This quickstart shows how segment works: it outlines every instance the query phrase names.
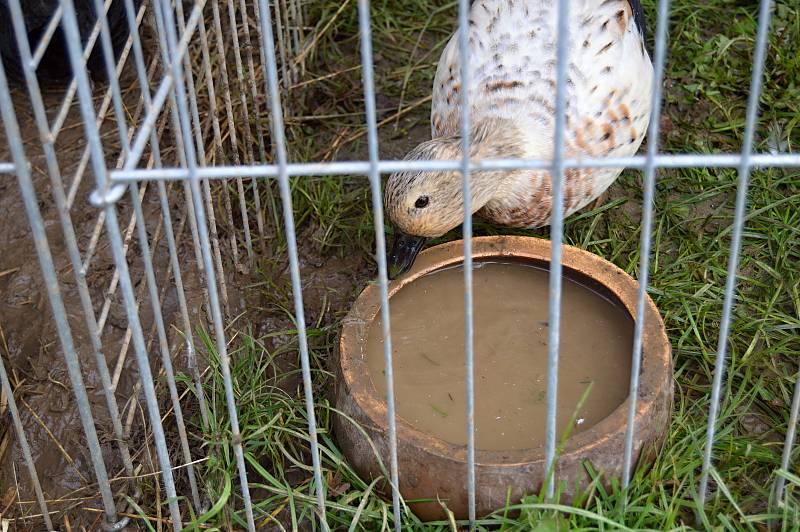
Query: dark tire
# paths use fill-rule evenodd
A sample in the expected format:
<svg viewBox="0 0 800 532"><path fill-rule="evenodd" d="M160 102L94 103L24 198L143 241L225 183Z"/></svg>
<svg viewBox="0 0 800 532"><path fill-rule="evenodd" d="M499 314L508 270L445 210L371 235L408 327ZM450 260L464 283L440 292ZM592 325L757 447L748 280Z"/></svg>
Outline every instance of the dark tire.
<svg viewBox="0 0 800 532"><path fill-rule="evenodd" d="M60 26L55 32L37 69L37 76L40 84L44 86L64 86L72 80L72 70L69 62L63 30ZM7 0L0 0L0 51L6 72L11 80L19 82L24 78ZM28 41L33 54L58 5L58 0L23 0L23 15ZM123 0L113 0L107 14L116 61L129 35L129 29ZM82 42L85 47L96 21L93 0L74 0ZM87 63L87 67L93 79L99 82L107 79L100 39L98 38ZM134 5L138 8L141 0L134 0Z"/></svg>

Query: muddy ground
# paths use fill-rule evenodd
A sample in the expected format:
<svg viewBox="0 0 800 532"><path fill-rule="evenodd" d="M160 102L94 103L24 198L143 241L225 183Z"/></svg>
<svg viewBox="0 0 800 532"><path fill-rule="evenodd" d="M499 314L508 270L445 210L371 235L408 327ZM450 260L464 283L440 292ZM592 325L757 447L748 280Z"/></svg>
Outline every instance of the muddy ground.
<svg viewBox="0 0 800 532"><path fill-rule="evenodd" d="M0 351L7 368L45 497L57 523L96 528L101 517L99 500L84 435L26 215L15 176L7 174L0 182ZM47 236L109 475L112 479L123 474L65 240L52 194L52 186L26 92L18 87L12 93ZM298 242L306 317L309 327L330 325L343 316L358 293L376 273L371 251L352 249L345 254L331 253L317 246L319 227L312 221L298 226ZM258 336L294 326L290 317L265 301L263 290L247 290L269 278L280 294L291 295L291 284L285 252L266 246L257 257L257 268L243 272L229 266L226 275L233 316L245 311L248 315L236 324ZM151 435L140 421L146 416L141 392L134 396L138 375L127 332L127 319L118 287L113 294L102 338L105 357L112 375L120 368L116 397L122 411L123 424L132 420L128 441L136 442ZM39 511L19 446L10 423L10 414L4 410L7 421L0 447L0 514L12 516L35 516ZM170 332L175 371L186 371L181 345L174 332L180 326L176 293L172 280L167 278L168 256L154 184L146 188L142 202L152 247L156 237L154 264L159 288L166 286L162 304L166 327ZM84 132L77 105L73 107L56 142L57 158L67 191L70 187L85 150ZM79 248L84 260L101 212L87 202L95 184L90 166L85 172L70 213ZM96 313L99 317L115 271L109 241L103 227L86 279ZM195 323L206 324L202 291L188 223L178 237L183 239L179 254L191 317ZM149 340L148 347L154 373L160 372L159 351L154 341L152 315L149 310L140 251L134 230L127 256L136 294L145 293L139 317ZM428 125L404 118L399 132L388 127L381 135L381 157L400 158L411 146L429 137ZM113 165L119 154L115 126L107 120L102 129L107 161ZM182 191L177 186L169 195L176 232L186 207ZM132 211L128 196L118 202L118 218L123 234L129 227ZM51 90L44 95L51 122L63 98L63 91ZM357 143L338 153L337 159L366 158L365 145ZM140 455L152 451L137 444L133 448L135 463L153 466L156 457ZM156 384L162 395L162 412L169 407L162 375ZM0 137L0 161L11 160L4 135ZM296 364L296 353L288 353L277 366ZM267 347L277 346L288 338L272 337ZM298 388L299 379L284 383L287 388ZM230 265L230 253L223 243L226 266ZM177 438L171 439L173 455L178 453ZM220 222L221 238L225 240L227 226ZM177 477L179 489L186 484L180 472ZM122 489L126 483L115 480L114 489ZM172 138L168 127L163 138Z"/></svg>
<svg viewBox="0 0 800 532"><path fill-rule="evenodd" d="M6 174L0 182L0 351L15 390L15 396L45 496L52 511L97 506L93 473L70 382L16 178ZM110 478L119 476L121 469L106 406L63 233L51 191L51 183L26 93L16 88L13 93L18 118L58 279ZM9 420L0 448L0 514L27 515L39 513L18 443L11 429L9 413L1 412ZM137 379L132 348L125 349L127 320L118 288L112 295L102 344L112 376L120 367L116 395L121 408L139 400L131 396ZM160 232L159 245L155 246L154 265L160 286L168 286L163 301L163 313L168 331L177 318L177 294L166 278L168 258L162 230L157 229L160 211L154 185L144 194L143 207L151 240ZM56 142L56 153L66 188L70 187L84 152L85 142L77 105L73 107ZM87 170L77 191L70 216L84 261L101 211L88 204L88 196L95 186L92 170ZM97 316L99 316L115 269L108 239L103 229L86 278ZM187 245L181 247L181 262L187 265L182 272L190 303L190 311L196 316L201 311L199 298L191 294L199 293L193 255ZM133 238L128 252L129 266L137 294L143 287L139 246ZM118 155L113 126L103 128L107 160L114 162ZM118 217L123 232L127 229L132 215L128 197L119 202ZM57 90L45 94L45 105L52 116L64 95ZM152 316L145 302L140 313L144 330L152 331ZM172 193L173 217L184 211L181 196ZM130 434L131 442L144 435L135 415ZM83 512L78 521L90 526L101 514ZM4 135L0 140L0 160L11 160ZM158 349L150 347L151 360L157 357ZM75 513L69 512L75 524Z"/></svg>

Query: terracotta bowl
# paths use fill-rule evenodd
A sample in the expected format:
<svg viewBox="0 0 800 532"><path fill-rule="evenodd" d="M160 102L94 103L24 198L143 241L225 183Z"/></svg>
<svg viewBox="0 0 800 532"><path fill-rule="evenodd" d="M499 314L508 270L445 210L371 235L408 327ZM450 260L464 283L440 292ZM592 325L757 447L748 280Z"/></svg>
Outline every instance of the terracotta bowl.
<svg viewBox="0 0 800 532"><path fill-rule="evenodd" d="M336 408L347 416L335 415L334 428L339 445L348 461L363 478L374 478L383 474L389 463L389 451L386 401L374 387L364 354L368 328L380 311L380 286L370 285L361 293L344 322L339 342L335 396ZM449 443L417 429L397 416L397 435L400 491L404 499L441 499L458 519L467 519L466 446ZM662 319L652 300L647 297L639 393L635 421L634 457L639 466L652 461L656 449L666 435L673 396L671 349ZM629 398L604 419L567 440L556 469L556 481L567 486L560 501L569 502L576 489L586 487L589 482L584 462L588 462L601 474L605 484L622 475L624 442ZM542 448L508 451L476 450L476 509L480 517L506 505L509 487L512 501L518 501L523 495L539 493L545 476L545 456ZM618 302L634 317L636 313L637 282L619 268L594 254L569 246L563 246L563 273ZM548 268L551 242L539 238L500 236L473 238L474 261L489 260L522 261ZM427 249L420 254L412 270L390 283L389 297L421 276L463 262L463 242L455 241ZM445 517L441 505L435 502L410 504L412 509L423 521Z"/></svg>

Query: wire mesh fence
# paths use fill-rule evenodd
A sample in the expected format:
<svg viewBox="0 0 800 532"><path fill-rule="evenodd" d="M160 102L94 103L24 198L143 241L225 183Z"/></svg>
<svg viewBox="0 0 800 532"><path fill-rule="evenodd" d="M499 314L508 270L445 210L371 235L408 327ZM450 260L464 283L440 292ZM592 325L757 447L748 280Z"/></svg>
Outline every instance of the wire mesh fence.
<svg viewBox="0 0 800 532"><path fill-rule="evenodd" d="M307 78L306 64L323 32L311 32L308 3L291 0L169 2L165 0L56 1L41 15L18 0L8 0L2 13L13 40L0 68L0 100L8 159L0 162L0 173L15 174L37 260L35 267L51 310L55 356L63 358L70 385L55 381L72 397L81 429L77 442L93 494L83 490L74 499L95 505L94 524L117 530L147 519L143 508L164 501L170 515L157 521L178 530L230 506L238 517L226 526L256 530L275 516L258 505L268 491L251 477L258 466L244 448L240 412L244 395L232 370L238 341L231 325L246 298L232 280L237 272L253 273L271 240L285 242L294 326L307 434L303 470L311 475L304 492L316 503L315 526L328 530L339 487L323 469L330 436L319 429L322 398L314 381L318 361L309 345L309 326L292 183L307 177L362 176L369 187L375 256L382 305L388 434L388 480L393 526L400 531L410 513L399 491L403 470L398 462L387 261L381 176L399 171L453 171L462 175L465 217L463 221L467 394L467 492L470 524L480 523L474 502L482 487L475 474L474 361L471 175L480 171L543 170L552 174L553 205L563 205L565 172L580 169L625 167L643 172L643 198L638 263L639 288L621 486L627 488L633 476L636 403L653 240L657 173L666 169L735 168L738 176L727 268L699 482L691 487L701 510L718 486L714 457L720 413L727 391L725 372L743 236L746 232L748 180L753 169L799 167L800 154L755 152L755 145L773 1L760 1L742 146L739 153L662 153L658 150L671 2L657 2L652 109L645 154L623 157L568 157L564 148L571 2L558 2L555 60L553 153L546 160L470 158L470 113L460 119L461 159L418 161L380 159L370 2L357 0L358 39L368 158L361 160L290 159L285 123L298 118L290 92ZM42 486L41 459L31 451L32 430L15 398L16 377L2 360L0 375L21 456L18 465L37 504L16 504L18 526L44 526L51 531L72 502L51 501ZM559 207L552 214L547 391L546 460L553 472L558 459L556 423L564 213ZM773 517L791 528L797 516L783 506L787 482L797 485L791 470L800 396L797 374L772 493ZM208 462L232 455L238 481L227 480L230 497L216 499L202 473ZM465 88L471 79L469 1L457 2L460 81ZM59 57L68 70L64 90L48 91L48 69ZM219 429L218 401L225 404L224 429L212 446L194 436L191 424L212 432ZM212 363L217 364L222 389L208 390ZM556 482L548 482L545 496L549 502L556 496ZM469 90L460 92L462 109L470 109ZM60 447L65 457L76 451Z"/></svg>

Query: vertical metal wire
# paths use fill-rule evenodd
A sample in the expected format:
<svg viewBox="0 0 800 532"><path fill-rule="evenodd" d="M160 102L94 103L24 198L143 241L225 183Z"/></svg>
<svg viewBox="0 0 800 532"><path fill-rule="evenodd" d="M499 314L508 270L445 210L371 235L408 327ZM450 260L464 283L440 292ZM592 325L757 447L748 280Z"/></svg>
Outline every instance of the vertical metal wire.
<svg viewBox="0 0 800 532"><path fill-rule="evenodd" d="M381 310L384 344L384 362L385 368L388 430L389 434L390 469L395 530L401 532L401 512L399 486L394 386L389 300L388 295L388 281L383 209L380 176L377 166L379 156L376 111L369 0L359 0L358 4L363 74L364 97L367 129L369 158L371 166L369 177L373 204L377 259L380 286Z"/></svg>
<svg viewBox="0 0 800 532"><path fill-rule="evenodd" d="M249 26L249 19L247 9L247 0L240 0L239 9L242 19L242 23L244 42L245 58L247 62L248 75L248 79L250 87L253 110L254 114L257 118L255 121L258 142L260 162L266 162L266 154L264 134L260 119L261 115L258 97L258 89L255 74L256 72L253 54L253 46Z"/></svg>
<svg viewBox="0 0 800 532"><path fill-rule="evenodd" d="M120 271L115 268L109 287L105 291L105 299L98 320L98 332L101 337L108 319L113 301L113 297L118 287ZM105 212L101 211L92 238L87 255L89 255L84 261L82 268L87 273L90 268L90 262L92 245L96 245L99 241L105 219ZM126 259L135 226L135 218L131 217L125 231L123 239L123 252ZM140 194L145 194L147 184L146 182L141 187ZM137 296L137 304L140 299Z"/></svg>
<svg viewBox="0 0 800 532"><path fill-rule="evenodd" d="M212 5L213 26L216 37L217 54L219 58L219 69L222 85L221 89L225 107L234 165L241 165L239 151L238 137L236 131L235 118L231 100L231 89L226 62L227 54L224 47L224 39L221 24L218 2L214 1ZM244 186L241 178L237 178L236 183L239 200L239 204L245 238L245 244L248 256L252 258L252 244L246 205ZM234 260L239 266L238 249L234 249ZM229 220L232 234L235 230L232 216Z"/></svg>
<svg viewBox="0 0 800 532"><path fill-rule="evenodd" d="M226 313L230 311L224 270L220 250L216 220L209 182L203 181L204 196L211 235L211 241L217 269L219 273L218 277L221 300ZM194 129L197 148L198 160L204 166L207 162L207 156L197 102L197 92L194 81L190 58L187 53L184 57L184 70L190 98L190 107ZM204 65L206 67L205 61L208 56L208 43L206 38L204 18L200 17L198 24L200 31L200 43ZM186 32L183 7L181 2L175 2L178 26L178 31L182 34ZM207 70L210 76L210 64Z"/></svg>
<svg viewBox="0 0 800 532"><path fill-rule="evenodd" d="M297 16L295 2L288 0L280 0L283 5L285 15L287 38L290 38L290 50L291 48L295 58L301 49L299 37L298 25L300 22ZM296 69L295 74L295 83L299 78L299 73ZM299 64L295 61L295 70Z"/></svg>
<svg viewBox="0 0 800 532"><path fill-rule="evenodd" d="M305 40L304 31L304 22L302 6L300 0L289 0L289 5L294 23L294 36L293 40L295 47L295 57L298 57L302 51ZM305 58L299 63L299 77L305 76Z"/></svg>
<svg viewBox="0 0 800 532"><path fill-rule="evenodd" d="M67 198L67 207L71 208L76 197L90 159L90 149L87 144L83 150L80 161L74 175ZM97 127L101 126L105 120L106 115L111 105L112 91L110 87L104 90L103 100L97 111ZM119 55L115 69L115 74L118 79L121 74L122 70L127 61L128 56L132 45L132 38L128 38L124 46ZM131 35L138 33L139 25L144 15L146 6L142 5L131 28ZM133 123L137 122L139 113L142 107L141 100L137 102L136 110L130 121ZM56 137L55 132L49 140L54 143ZM102 222L98 220L96 227L102 227ZM98 20L97 24L98 28L100 23Z"/></svg>
<svg viewBox="0 0 800 532"><path fill-rule="evenodd" d="M259 0L261 31L261 44L266 60L266 87L269 98L273 141L275 149L275 156L278 166L278 175L287 243L293 294L306 408L308 419L310 446L320 524L324 530L328 530L325 503L325 493L322 475L310 368L298 256L290 186L287 170L287 158L282 111L278 87L276 60L271 15L265 0Z"/></svg>
<svg viewBox="0 0 800 532"><path fill-rule="evenodd" d="M170 67L170 59L165 54L166 44L161 26L161 20L157 17L152 17L158 39L159 48L163 60L164 74L152 98L152 106L149 112L141 122L137 135L131 143L130 154L123 166L126 171L136 168L149 141L150 132L158 123L165 103L170 95L174 96L172 89L174 81ZM191 38L199 22L203 17L203 7L206 0L196 0L186 24L186 28L178 45L181 58L188 47ZM146 11L152 15L154 10L150 9ZM177 135L176 142L183 141ZM181 168L185 168L185 164L181 164Z"/></svg>
<svg viewBox="0 0 800 532"><path fill-rule="evenodd" d="M273 212L273 219L276 228L280 224L275 203L272 187L268 187L269 196L268 197L271 203L271 208ZM259 7L254 6L254 18L257 30L257 36L261 41L259 33L261 27ZM285 95L288 100L288 84L286 83L285 64L285 58L283 56L281 66L283 73L283 77L278 79L284 82L284 87ZM261 45L257 46L262 70L267 61L264 55L264 49ZM260 111L260 107L256 99L256 110L257 116L261 116ZM265 139L264 144L265 153L262 160L266 162L266 153L267 145ZM254 90L258 93L257 86ZM247 0L242 0L243 3ZM274 142L273 147L274 150Z"/></svg>
<svg viewBox="0 0 800 532"><path fill-rule="evenodd" d="M27 37L27 33L19 0L10 0L9 6L18 49L36 124L42 144L47 169L52 185L51 190L61 225L65 243L72 267L87 328L91 342L110 418L125 471L128 476L133 476L133 467L127 442L122 429L116 398L110 388L111 382L107 362L103 352L95 314L86 280L85 270L81 266L81 257L64 192L64 187L53 143L50 141L49 126L45 108L37 78L32 66L33 62ZM60 20L61 12L60 6L57 13Z"/></svg>
<svg viewBox="0 0 800 532"><path fill-rule="evenodd" d="M205 23L202 17L199 22L199 27L203 67L205 71L205 83L208 94L208 113L211 118L213 137L211 152L218 156L220 160L224 162L223 144L219 122L213 75ZM203 184L211 230L211 237L215 253L215 257L220 273L220 295L226 315L230 315L230 308L225 277L223 268L217 226L213 206L209 181L205 180ZM223 200L223 208L229 220L232 220L232 209L229 190L226 184L221 185ZM235 231L231 225L230 237L232 250L237 250ZM204 164L208 163L208 153Z"/></svg>
<svg viewBox="0 0 800 532"><path fill-rule="evenodd" d="M637 300L637 307L633 341L628 413L623 462L622 488L627 488L630 481L633 456L633 444L635 432L635 415L637 406L642 352L642 344L649 273L656 175L655 162L659 141L659 127L661 111L663 76L667 47L669 16L669 0L660 0L658 4L657 22L655 38L654 71L651 99L651 114L647 139L647 156L644 173L644 189L641 233L640 238L640 251L639 286Z"/></svg>
<svg viewBox="0 0 800 532"><path fill-rule="evenodd" d="M562 263L561 265L563 230L563 179L564 165L563 156L565 125L566 83L569 60L568 53L569 48L568 29L569 5L568 0L558 0L557 25L556 90L553 166L551 173L552 208L551 219L551 256L549 276L549 310L547 392L547 414L545 436L545 450L548 475L546 480L548 500L554 496L556 480L556 420L561 307Z"/></svg>
<svg viewBox="0 0 800 532"><path fill-rule="evenodd" d="M187 474L195 508L200 508L200 499L180 401L175 381L170 352L151 255L145 219L142 208L137 185L134 183L129 186L129 190L134 212L134 217L150 300L161 352L163 369L165 373ZM124 112L122 97L113 59L113 50L108 22L102 7L102 0L93 0L101 25L101 43L110 86L122 151L126 157L129 152L128 129ZM132 27L130 32L136 32L136 28Z"/></svg>
<svg viewBox="0 0 800 532"><path fill-rule="evenodd" d="M168 96L169 100L171 127L177 150L180 166L185 169L187 165L184 142L191 142L191 137L187 139L183 138L179 121L176 98L171 86L174 81L162 18L157 15L157 9L150 10L155 25L161 53L164 79L152 100L150 112L140 126L141 146L137 146L138 140L134 143L124 167L130 168L136 165L146 143L149 132L157 120L159 112ZM197 266L202 278L206 278L200 243L199 230L189 184L185 179L182 183L192 238L193 248ZM195 4L183 34L182 41L188 38L191 30L189 28L203 19L202 7L203 3L199 2ZM207 312L211 312L207 285L202 289ZM179 46L181 57L185 46ZM227 292L223 291L223 299ZM235 233L232 227L231 234Z"/></svg>
<svg viewBox="0 0 800 532"><path fill-rule="evenodd" d="M92 163L97 185L96 198L99 203L104 203L106 229L110 240L115 262L120 274L120 285L132 334L140 376L151 422L155 444L174 529L178 530L182 528L181 519L169 456L147 353L142 330L136 309L136 302L125 258L114 204L108 201L122 192L117 185L112 188L106 172L105 159L98 129L95 125L93 102L86 72L82 65L80 46L81 41L74 6L72 0L62 0L61 4L64 12L62 22L70 61L75 78L83 122L87 139L92 149ZM101 489L109 489L107 477L99 481Z"/></svg>
<svg viewBox="0 0 800 532"><path fill-rule="evenodd" d="M7 405L11 415L15 430L18 442L22 451L25 464L29 474L36 498L38 504L47 530L54 530L47 506L36 469L29 444L20 418L14 395L14 391L10 384L2 358L0 356L0 379L3 391L7 399ZM7 90L4 74L0 74L0 91ZM0 71L4 68L0 64ZM7 117L2 117L6 121Z"/></svg>
<svg viewBox="0 0 800 532"><path fill-rule="evenodd" d="M203 258L206 270L209 298L218 354L220 358L227 406L231 427L232 444L237 463L240 480L240 487L245 510L248 529L253 532L255 527L247 474L230 370L230 364L220 306L217 291L217 283L208 233L200 181L197 175L197 161L193 143L188 141L184 143L187 166L190 177L189 182L196 215ZM191 124L183 78L181 57L173 55L178 51L175 24L169 0L159 0L164 19L168 46L173 54L171 63L175 84L180 122L182 134L185 139L191 139Z"/></svg>
<svg viewBox="0 0 800 532"><path fill-rule="evenodd" d="M275 196L271 182L266 188L268 193L267 197L272 215L272 224L273 222L276 232L280 224L279 209L276 203ZM256 96L259 90L255 84L255 71L253 68L253 78L251 82L253 84L255 111L259 119L257 123L260 131L261 116L260 105ZM257 47L262 70L266 64L266 59L264 56L264 47L259 45ZM259 32L261 26L259 9L254 5L254 16L256 27ZM263 163L267 161L267 154L266 156L267 147L266 140L262 139L262 144L265 152L261 155ZM288 100L288 84L284 83L285 94ZM283 81L286 82L285 73L285 60L282 66L284 73ZM274 151L274 142L271 142L273 151ZM262 136L266 133L262 129ZM247 0L242 0L243 5Z"/></svg>
<svg viewBox="0 0 800 532"><path fill-rule="evenodd" d="M162 367L164 371L168 388L182 453L194 505L196 509L201 508L201 501L198 488L181 405L171 360L171 352L169 346L153 267L151 259L151 253L148 241L144 215L135 185L130 185L130 194L137 222L137 229L144 266L146 281L162 359Z"/></svg>
<svg viewBox="0 0 800 532"><path fill-rule="evenodd" d="M250 34L246 0L240 0L239 9L242 17L242 21L245 55L247 63L248 78L251 94L253 114L256 118L255 122L258 147L259 161L262 163L266 162L266 148L263 129L262 128L261 113L258 98L258 90L255 75L255 66L252 49L252 42ZM257 179L253 178L253 183L255 194L257 225L262 241L262 249L265 249L265 243L264 214L260 205L260 195L255 187ZM272 196L272 191L269 181L266 185L272 207L274 208L274 200Z"/></svg>
<svg viewBox="0 0 800 532"><path fill-rule="evenodd" d="M65 95L61 102L60 107L51 129L54 143L59 135L72 107L77 88L76 82L74 76ZM100 31L100 27L99 23L95 23L92 30L89 35L84 48L82 51L81 62L82 68L86 68L86 63L93 50ZM109 8L112 0L106 0L105 5L105 11ZM63 23L63 9L62 11L62 25Z"/></svg>
<svg viewBox="0 0 800 532"><path fill-rule="evenodd" d="M52 16L45 31L40 38L39 42L29 63L28 63L33 70L37 69L39 64L45 53L52 38L60 24L62 13L61 6L58 6Z"/></svg>
<svg viewBox="0 0 800 532"><path fill-rule="evenodd" d="M236 10L234 0L227 1L231 37L233 43L234 61L236 69L236 79L240 98L242 121L244 125L244 156L246 164L251 165L255 163L252 134L250 124L250 115L246 85L244 79L244 71L238 35L238 28L236 16ZM257 179L251 178L251 184L254 201L254 205L257 222L257 227L261 241L262 249L265 244L264 239L264 227ZM252 265L254 260L252 253L249 257ZM256 119L257 125L260 120Z"/></svg>
<svg viewBox="0 0 800 532"><path fill-rule="evenodd" d="M784 443L781 462L781 469L785 471L789 470L790 461L794 443L800 410L800 369L799 367L795 383L793 394L793 398L788 425L787 432ZM785 485L785 477L778 475L775 481L773 501L778 505L782 505L783 494Z"/></svg>
<svg viewBox="0 0 800 532"><path fill-rule="evenodd" d="M464 216L463 229L464 267L465 341L466 374L467 462L468 512L470 527L474 526L476 518L475 435L474 400L474 341L473 318L473 272L472 249L472 217L470 175L470 110L468 97L470 77L469 23L470 5L469 0L459 0L458 24L458 35L461 85L461 121L462 151L461 170L463 181L463 194Z"/></svg>
<svg viewBox="0 0 800 532"><path fill-rule="evenodd" d="M762 78L769 32L772 6L772 0L761 0L760 4L757 33L749 95L747 104L746 119L739 169L733 231L729 259L727 266L727 276L715 365L711 399L701 477L698 496L698 506L701 512L706 502L709 475L712 464L712 453L718 413L720 405L729 330L738 274L738 267L742 236L745 220L747 193L755 131L758 125L757 120Z"/></svg>
<svg viewBox="0 0 800 532"><path fill-rule="evenodd" d="M159 182L157 187L165 234L167 241L171 265L185 337L187 365L193 377L204 427L208 426L207 410L204 393L197 365L192 330L177 251L166 187L163 182ZM145 65L144 56L138 32L131 30L135 65L145 107L145 112L148 112L152 104L149 81ZM150 136L151 152L153 156L155 168L160 168L162 164L157 131L153 130ZM133 0L125 0L126 15L131 29L135 23L135 15Z"/></svg>
<svg viewBox="0 0 800 532"><path fill-rule="evenodd" d="M289 71L290 77L288 86L294 83L298 80L297 65L297 55L296 49L293 45L292 34L290 27L289 11L286 4L286 0L276 0L275 4L281 6L283 28L284 30L279 40L284 41L285 39L288 52L289 66ZM290 96L288 92L286 96Z"/></svg>
<svg viewBox="0 0 800 532"><path fill-rule="evenodd" d="M288 60L284 41L285 41L284 35L282 27L280 7L278 1L274 1L273 4L275 12L275 21L278 38L278 48L281 59L281 70L282 74L281 79L286 97L288 101L289 93L289 88L292 84L288 70L289 61ZM257 10L256 14L257 18L261 18ZM266 63L266 59L262 57L262 63Z"/></svg>
<svg viewBox="0 0 800 532"><path fill-rule="evenodd" d="M17 178L45 283L48 297L52 310L74 394L99 490L107 523L113 523L116 519L116 509L91 410L79 363L61 294L49 245L31 178L30 171L8 86L4 67L0 64L0 114L5 125L6 137L17 172ZM9 405L13 400L13 391L9 394ZM49 514L45 512L46 518L49 522ZM26 454L30 457L30 448ZM39 488L37 496L42 492Z"/></svg>
<svg viewBox="0 0 800 532"><path fill-rule="evenodd" d="M137 222L137 229L140 243L141 253L145 267L146 281L162 358L162 365L165 375L171 401L185 467L195 508L200 508L201 504L186 430L183 415L171 360L171 354L168 343L158 291L151 259L151 254L147 238L147 230L145 226L145 219L137 192L137 187L132 184L130 192Z"/></svg>
<svg viewBox="0 0 800 532"><path fill-rule="evenodd" d="M124 153L128 153L127 123L119 83L117 77L114 61L114 54L109 27L105 10L103 0L94 0L94 9L97 15L97 22L100 26L100 35L101 49L108 78L117 125L118 133L120 137L120 144L123 148ZM135 27L130 31L136 31Z"/></svg>
<svg viewBox="0 0 800 532"><path fill-rule="evenodd" d="M54 530L42 489L31 451L19 414L14 394L1 356L0 358L0 379L3 391L7 399L7 405L11 415L16 434L31 481L44 523L48 530ZM9 93L3 65L0 60L0 96ZM4 122L10 125L6 126L7 137L14 133L11 128L16 127L16 117L7 115L3 112L2 117ZM10 123L13 119L15 123L12 127Z"/></svg>

